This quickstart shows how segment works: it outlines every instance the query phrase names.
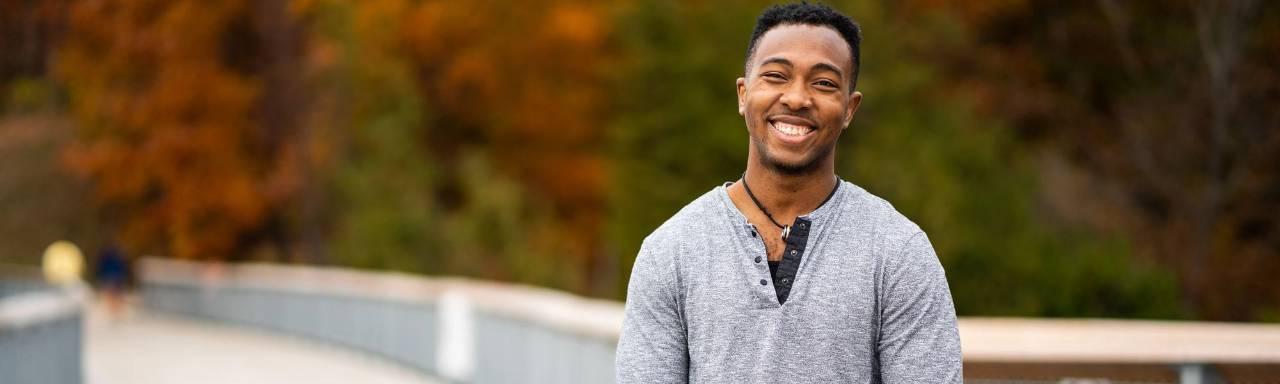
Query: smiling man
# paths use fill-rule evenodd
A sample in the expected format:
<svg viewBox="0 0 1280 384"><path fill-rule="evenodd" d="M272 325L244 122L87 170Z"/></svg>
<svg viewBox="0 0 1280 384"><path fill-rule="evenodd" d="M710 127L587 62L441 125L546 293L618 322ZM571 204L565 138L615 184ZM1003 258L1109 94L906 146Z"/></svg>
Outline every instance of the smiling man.
<svg viewBox="0 0 1280 384"><path fill-rule="evenodd" d="M628 289L623 330L617 348L616 375L619 383L961 383L960 346L953 304L942 266L923 231L883 200L834 175L836 141L853 120L863 95L855 90L860 64L860 29L854 21L825 5L789 4L769 8L759 17L748 45L745 75L737 80L738 110L749 132L748 159L742 179L719 186L690 203L645 239L634 265Z"/></svg>

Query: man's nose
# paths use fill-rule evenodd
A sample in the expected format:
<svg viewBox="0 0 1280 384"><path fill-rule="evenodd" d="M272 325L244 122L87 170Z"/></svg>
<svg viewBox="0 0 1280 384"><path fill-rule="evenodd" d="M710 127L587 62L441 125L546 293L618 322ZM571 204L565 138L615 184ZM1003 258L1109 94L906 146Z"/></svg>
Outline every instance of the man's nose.
<svg viewBox="0 0 1280 384"><path fill-rule="evenodd" d="M791 110L798 110L807 109L812 107L812 100L807 88L803 82L797 82L790 83L783 91L780 101L784 106Z"/></svg>

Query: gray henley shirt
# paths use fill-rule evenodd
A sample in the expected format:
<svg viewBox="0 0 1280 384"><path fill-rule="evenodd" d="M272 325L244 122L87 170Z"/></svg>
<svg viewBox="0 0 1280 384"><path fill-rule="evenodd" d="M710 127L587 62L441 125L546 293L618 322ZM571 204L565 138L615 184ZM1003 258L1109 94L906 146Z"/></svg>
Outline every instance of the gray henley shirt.
<svg viewBox="0 0 1280 384"><path fill-rule="evenodd" d="M724 185L716 188L687 205L644 240L631 274L625 306L625 319L616 354L616 374L618 383L958 383L962 382L961 354L955 312L943 269L925 233L885 201L848 182L841 181L834 196L818 209L797 219L791 236L803 239L789 242L786 252L799 259L790 275L780 270L780 277L771 278L763 242L742 213L731 202Z"/></svg>

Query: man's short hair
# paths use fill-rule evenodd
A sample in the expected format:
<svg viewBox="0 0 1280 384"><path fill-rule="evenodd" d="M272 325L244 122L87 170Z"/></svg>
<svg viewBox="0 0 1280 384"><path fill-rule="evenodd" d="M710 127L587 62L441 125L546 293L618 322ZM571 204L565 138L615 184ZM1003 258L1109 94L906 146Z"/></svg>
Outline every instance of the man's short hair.
<svg viewBox="0 0 1280 384"><path fill-rule="evenodd" d="M842 13L826 5L801 2L796 3L773 5L763 11L757 20L747 48L747 54L744 74L750 72L750 67L759 39L768 31L778 26L785 25L798 25L823 26L831 28L838 32L849 46L853 62L853 73L850 81L851 89L856 85L858 75L860 71L860 49L861 37L860 26L850 18Z"/></svg>

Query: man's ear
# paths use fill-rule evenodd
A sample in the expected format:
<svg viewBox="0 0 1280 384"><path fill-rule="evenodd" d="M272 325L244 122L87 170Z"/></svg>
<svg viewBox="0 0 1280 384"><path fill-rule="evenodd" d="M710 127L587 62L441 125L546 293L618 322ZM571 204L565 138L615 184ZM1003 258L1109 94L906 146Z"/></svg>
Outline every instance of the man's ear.
<svg viewBox="0 0 1280 384"><path fill-rule="evenodd" d="M740 115L745 117L745 85L746 81L744 77L739 77L736 81L736 86L738 106L738 112Z"/></svg>
<svg viewBox="0 0 1280 384"><path fill-rule="evenodd" d="M861 92L855 91L851 94L847 105L843 123L843 129L847 129L850 125L859 107L862 100L862 96Z"/></svg>

